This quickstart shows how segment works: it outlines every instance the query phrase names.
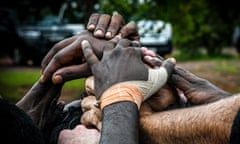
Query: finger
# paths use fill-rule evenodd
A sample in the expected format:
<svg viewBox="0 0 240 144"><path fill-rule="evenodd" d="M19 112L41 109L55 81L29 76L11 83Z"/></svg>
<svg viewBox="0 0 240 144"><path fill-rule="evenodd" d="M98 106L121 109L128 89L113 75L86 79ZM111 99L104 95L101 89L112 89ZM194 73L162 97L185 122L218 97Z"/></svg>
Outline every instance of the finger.
<svg viewBox="0 0 240 144"><path fill-rule="evenodd" d="M58 69L61 67L65 66L65 65L70 63L68 62L73 62L75 58L83 57L82 55L82 51L80 43L80 40L77 40L75 41L66 47L66 48L59 51L53 57L42 73L41 80L40 78L41 83L44 83L51 80L52 74Z"/></svg>
<svg viewBox="0 0 240 144"><path fill-rule="evenodd" d="M148 64L149 66L154 67L156 68L161 66L163 61L165 60L160 56L155 54L154 52L150 50L145 47L141 47L142 52L143 50L144 56L144 62Z"/></svg>
<svg viewBox="0 0 240 144"><path fill-rule="evenodd" d="M153 57L146 55L148 56L144 56L144 62L147 63L150 67L154 68L155 67L156 68L161 66L163 61L155 57Z"/></svg>
<svg viewBox="0 0 240 144"><path fill-rule="evenodd" d="M43 98L42 103L43 103L47 106L51 104L49 103L56 103L53 105L57 104L57 102L60 96L61 90L63 85L61 84L59 85L55 85L51 86L51 87L46 94L47 95Z"/></svg>
<svg viewBox="0 0 240 144"><path fill-rule="evenodd" d="M153 51L148 49L149 48L143 47L141 47L141 48L144 53L144 55L148 56L157 57L158 57Z"/></svg>
<svg viewBox="0 0 240 144"><path fill-rule="evenodd" d="M41 97L50 89L51 85L50 83L44 84L43 84L38 81L36 82L35 82L33 86L31 88L26 94L23 99L20 100L17 104L17 105L21 105L21 104L26 102L27 100L30 103L34 100L39 97ZM30 106L29 104L27 107Z"/></svg>
<svg viewBox="0 0 240 144"><path fill-rule="evenodd" d="M87 63L83 63L85 64L75 65L69 66L58 69L53 75L52 80L54 84L60 84L65 82L68 81L81 78L90 76L91 74L91 70Z"/></svg>
<svg viewBox="0 0 240 144"><path fill-rule="evenodd" d="M95 13L91 15L88 22L87 26L87 30L92 31L94 31L98 22L100 15L101 14Z"/></svg>
<svg viewBox="0 0 240 144"><path fill-rule="evenodd" d="M105 52L113 49L114 47L115 49L115 43L111 42L110 42L106 44L105 44L103 48L104 53Z"/></svg>
<svg viewBox="0 0 240 144"><path fill-rule="evenodd" d="M90 95L95 95L94 86L94 76L89 76L85 81L85 89L87 94Z"/></svg>
<svg viewBox="0 0 240 144"><path fill-rule="evenodd" d="M121 39L118 43L116 47L118 48L122 47L125 48L130 46L132 42L130 40L126 39Z"/></svg>
<svg viewBox="0 0 240 144"><path fill-rule="evenodd" d="M183 69L184 68L176 67L175 70L175 74L176 74L182 77L190 82L191 82L193 83L198 81L202 78L200 78L188 71Z"/></svg>
<svg viewBox="0 0 240 144"><path fill-rule="evenodd" d="M122 16L118 14L114 14L111 19L111 21L105 36L107 39L111 39L112 38L118 33L119 29L123 26L124 22L123 23L123 18Z"/></svg>
<svg viewBox="0 0 240 144"><path fill-rule="evenodd" d="M88 41L87 40L83 40L81 44L82 45L82 49L84 54L84 56L87 62L90 66L91 67L93 67L91 66L95 64L100 61L98 59L97 57L94 53L92 49L92 47Z"/></svg>
<svg viewBox="0 0 240 144"><path fill-rule="evenodd" d="M151 80L152 85L150 93L148 93L145 97L145 99L152 95L153 94L160 88L167 83L168 80L170 76L171 76L174 69L175 65L176 62L174 58L170 58L164 61L162 66L161 67L157 69L153 69L149 68L148 71L148 77L150 82Z"/></svg>
<svg viewBox="0 0 240 144"><path fill-rule="evenodd" d="M58 112L62 112L66 103L64 102L66 101L60 100L58 101L57 102L57 109L60 111Z"/></svg>
<svg viewBox="0 0 240 144"><path fill-rule="evenodd" d="M138 33L137 24L136 26L135 22L131 22L129 23L123 27L120 31L122 38L127 38L131 40L135 40L139 41L140 38Z"/></svg>
<svg viewBox="0 0 240 144"><path fill-rule="evenodd" d="M172 74L172 75L169 81L171 83L177 88L183 91L185 91L191 88L191 83L188 82L190 81L188 81L182 77L176 74Z"/></svg>
<svg viewBox="0 0 240 144"><path fill-rule="evenodd" d="M173 58L170 58L166 59L164 62L163 60L162 67L164 67L165 68L168 74L168 77L170 77L170 76L173 72L175 68L176 60Z"/></svg>
<svg viewBox="0 0 240 144"><path fill-rule="evenodd" d="M73 37L68 38L61 41L54 45L43 59L41 63L42 69L42 71L44 71L46 67L49 63L55 54L62 49L63 49L73 42L74 41L76 40L77 36L73 36Z"/></svg>
<svg viewBox="0 0 240 144"><path fill-rule="evenodd" d="M115 36L113 36L115 37L108 41L115 43L115 44L119 42L122 38L120 34L119 34Z"/></svg>
<svg viewBox="0 0 240 144"><path fill-rule="evenodd" d="M114 39L109 40L109 41L103 48L104 51L107 51L112 49L116 47L117 44L121 39L120 35L118 35L113 38Z"/></svg>
<svg viewBox="0 0 240 144"><path fill-rule="evenodd" d="M110 18L111 18L110 15L104 14L100 16L98 23L95 30L94 35L95 37L102 38L104 37L107 30L108 24L109 26Z"/></svg>

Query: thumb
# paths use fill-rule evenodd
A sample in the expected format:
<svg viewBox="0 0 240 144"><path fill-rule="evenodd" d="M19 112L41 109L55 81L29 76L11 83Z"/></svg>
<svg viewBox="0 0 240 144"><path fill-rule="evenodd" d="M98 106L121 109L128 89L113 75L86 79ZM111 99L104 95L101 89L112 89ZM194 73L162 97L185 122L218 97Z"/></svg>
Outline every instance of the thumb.
<svg viewBox="0 0 240 144"><path fill-rule="evenodd" d="M92 66L93 65L99 62L98 57L94 54L93 49L91 45L87 40L83 40L81 44L82 45L82 49L84 54L84 56L87 62L90 66L91 68Z"/></svg>
<svg viewBox="0 0 240 144"><path fill-rule="evenodd" d="M174 58L169 58L164 61L163 62L163 63L160 68L162 67L167 71L168 77L167 77L168 79L173 72L175 68L176 63L176 59Z"/></svg>

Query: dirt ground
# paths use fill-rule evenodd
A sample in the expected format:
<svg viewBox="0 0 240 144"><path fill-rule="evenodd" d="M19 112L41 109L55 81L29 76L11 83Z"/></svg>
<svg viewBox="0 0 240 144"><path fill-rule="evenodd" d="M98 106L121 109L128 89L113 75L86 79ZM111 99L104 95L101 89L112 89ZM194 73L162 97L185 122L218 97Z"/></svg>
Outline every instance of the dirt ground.
<svg viewBox="0 0 240 144"><path fill-rule="evenodd" d="M200 77L208 80L222 89L227 91L231 93L236 93L240 92L240 61L219 62L217 61L204 61L202 62L179 62L178 65L179 66L184 68L190 71L196 75ZM235 68L236 69L232 71L230 70L231 68ZM225 70L221 70L222 67L225 67Z"/></svg>

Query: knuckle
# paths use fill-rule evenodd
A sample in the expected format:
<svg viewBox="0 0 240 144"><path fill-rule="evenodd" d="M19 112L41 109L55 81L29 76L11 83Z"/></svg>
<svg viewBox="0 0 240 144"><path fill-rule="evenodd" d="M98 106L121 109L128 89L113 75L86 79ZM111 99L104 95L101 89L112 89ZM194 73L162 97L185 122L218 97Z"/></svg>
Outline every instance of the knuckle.
<svg viewBox="0 0 240 144"><path fill-rule="evenodd" d="M55 62L59 62L60 61L62 56L58 54L56 54L53 58L54 63Z"/></svg>

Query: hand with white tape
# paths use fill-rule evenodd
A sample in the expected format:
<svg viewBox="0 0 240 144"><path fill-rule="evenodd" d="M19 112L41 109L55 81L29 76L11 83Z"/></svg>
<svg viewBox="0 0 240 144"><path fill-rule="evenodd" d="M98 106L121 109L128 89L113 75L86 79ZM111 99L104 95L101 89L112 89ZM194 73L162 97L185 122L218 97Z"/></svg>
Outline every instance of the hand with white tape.
<svg viewBox="0 0 240 144"><path fill-rule="evenodd" d="M94 76L94 92L97 97L101 101L100 105L101 109L113 103L124 101L130 101L136 103L139 109L142 102L148 98L166 83L174 68L176 62L174 58L170 58L164 61L161 67L157 69L153 69L146 65L143 61L144 55L142 50L138 47L131 47L131 41L122 38L114 49L105 47L103 56L100 62L96 55L93 52L92 48L89 42L84 40L82 44L84 55L88 64L90 65L92 72Z"/></svg>

